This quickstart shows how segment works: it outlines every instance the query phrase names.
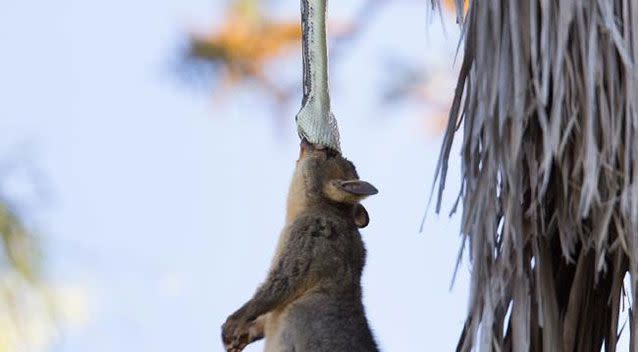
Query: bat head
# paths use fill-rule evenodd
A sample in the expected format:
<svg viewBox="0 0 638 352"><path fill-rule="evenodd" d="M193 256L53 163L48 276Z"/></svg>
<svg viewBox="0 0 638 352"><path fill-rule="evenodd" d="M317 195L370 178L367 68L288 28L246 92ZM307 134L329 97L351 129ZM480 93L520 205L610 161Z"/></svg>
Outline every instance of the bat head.
<svg viewBox="0 0 638 352"><path fill-rule="evenodd" d="M368 211L359 203L367 197L378 193L377 189L370 183L359 179L355 166L338 152L329 148L316 146L303 139L300 146L300 151L291 188L291 193L304 198L306 203L319 202L327 202L334 205L339 205L352 211L356 226L365 227L369 221Z"/></svg>

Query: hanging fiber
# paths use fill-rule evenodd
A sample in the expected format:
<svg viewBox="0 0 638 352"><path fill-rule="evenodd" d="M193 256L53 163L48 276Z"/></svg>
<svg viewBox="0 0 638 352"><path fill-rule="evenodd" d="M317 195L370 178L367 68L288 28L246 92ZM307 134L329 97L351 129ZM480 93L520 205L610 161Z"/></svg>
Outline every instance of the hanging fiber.
<svg viewBox="0 0 638 352"><path fill-rule="evenodd" d="M463 207L461 230L472 267L469 312L457 351L600 351L603 345L606 351L616 351L622 303L628 295L634 303L638 297L638 44L638 1L631 0L552 1L548 0L509 1L505 0L471 1L467 15L463 20L463 0L456 0L458 18L463 22L464 48L462 65L436 172L439 187L436 209L440 210L451 148L457 129L463 127L461 146L462 176L461 200ZM631 351L638 352L638 320L632 306L628 315ZM628 292L623 289L626 273L630 276Z"/></svg>

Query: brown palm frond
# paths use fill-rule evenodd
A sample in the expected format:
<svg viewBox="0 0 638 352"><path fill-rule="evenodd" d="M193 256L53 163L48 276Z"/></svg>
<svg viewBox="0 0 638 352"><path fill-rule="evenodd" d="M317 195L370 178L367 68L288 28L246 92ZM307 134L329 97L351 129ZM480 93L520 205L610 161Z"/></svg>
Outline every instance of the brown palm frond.
<svg viewBox="0 0 638 352"><path fill-rule="evenodd" d="M631 303L636 302L638 283L638 2L630 0L546 1L473 0L463 22L465 43L463 61L437 169L439 186L437 212L440 208L450 153L457 125L462 125L462 235L467 237L471 264L471 297L467 321L458 347L458 351L600 351L604 344L606 351L615 351L618 338L620 307L624 296L623 280L629 273ZM638 352L638 320L630 307L630 350ZM456 0L457 12L462 16L463 0Z"/></svg>

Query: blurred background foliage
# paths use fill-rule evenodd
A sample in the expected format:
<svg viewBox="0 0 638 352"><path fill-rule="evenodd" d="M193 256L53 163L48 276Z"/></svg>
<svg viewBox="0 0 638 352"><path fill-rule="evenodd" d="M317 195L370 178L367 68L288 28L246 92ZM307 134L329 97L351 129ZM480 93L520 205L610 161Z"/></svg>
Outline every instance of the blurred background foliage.
<svg viewBox="0 0 638 352"><path fill-rule="evenodd" d="M259 0L237 0L232 3L227 10L224 23L215 27L211 33L199 34L191 34L189 46L185 59L192 65L199 66L209 65L214 68L214 72L224 89L231 89L239 83L251 80L257 81L266 92L270 91L273 97L282 101L286 99L287 94L266 75L266 65L272 61L291 52L300 45L301 31L298 20L293 19L282 21L271 19L262 11ZM198 74L202 72L195 70Z"/></svg>
<svg viewBox="0 0 638 352"><path fill-rule="evenodd" d="M282 19L266 10L262 0L234 0L229 3L223 23L212 26L210 30L197 33L191 33L183 57L181 74L185 77L200 80L207 77L215 84L209 86L217 97L224 96L248 84L257 83L263 94L271 98L278 109L299 103L289 101L302 88L298 79L292 83L282 78L273 66L283 62L300 66L301 27L299 17ZM447 68L436 67L427 69L424 64L416 65L397 58L381 69L388 71L387 82L380 92L379 101L386 104L409 101L427 105L435 108L434 118L429 123L432 132L437 134L441 132L447 117L449 92L440 89L441 85L449 86L454 79ZM328 18L329 53L332 66L338 64L341 56L347 55L348 47L363 35L378 13L392 6L397 0L366 0L352 17L342 22ZM456 11L453 0L443 0L444 16L454 16ZM470 3L466 0L466 9Z"/></svg>
<svg viewBox="0 0 638 352"><path fill-rule="evenodd" d="M26 193L10 195L20 188L29 188L36 190L35 170L21 167L20 161L13 160L9 162L4 159L0 180L0 338L0 352L18 351L44 347L54 326L54 300L43 276L42 257L39 239L32 227L28 224L30 209L21 210L20 204L24 204L28 197Z"/></svg>

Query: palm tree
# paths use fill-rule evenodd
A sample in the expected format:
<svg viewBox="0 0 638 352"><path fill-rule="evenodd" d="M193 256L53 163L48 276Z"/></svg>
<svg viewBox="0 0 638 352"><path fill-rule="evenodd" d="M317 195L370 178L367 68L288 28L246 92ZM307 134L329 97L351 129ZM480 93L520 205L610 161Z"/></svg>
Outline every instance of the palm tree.
<svg viewBox="0 0 638 352"><path fill-rule="evenodd" d="M604 343L605 351L616 351L624 299L629 299L630 351L638 351L638 320L632 310L638 291L638 3L626 0L562 1L539 0L521 1L471 1L467 13L463 11L464 0L456 0L457 12L464 29L463 61L437 169L439 183L437 207L439 211L451 148L456 132L462 125L462 232L472 266L469 312L457 351L600 351Z"/></svg>

